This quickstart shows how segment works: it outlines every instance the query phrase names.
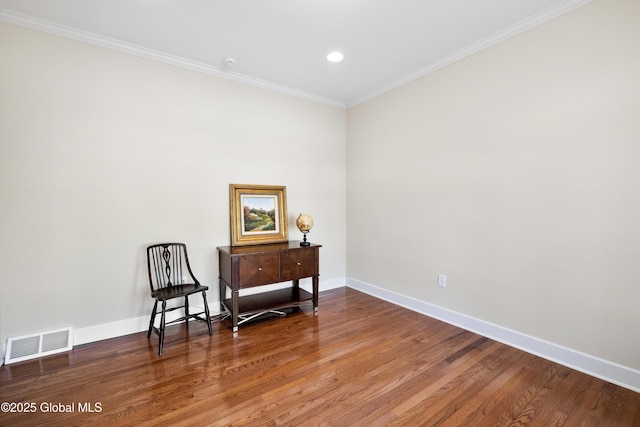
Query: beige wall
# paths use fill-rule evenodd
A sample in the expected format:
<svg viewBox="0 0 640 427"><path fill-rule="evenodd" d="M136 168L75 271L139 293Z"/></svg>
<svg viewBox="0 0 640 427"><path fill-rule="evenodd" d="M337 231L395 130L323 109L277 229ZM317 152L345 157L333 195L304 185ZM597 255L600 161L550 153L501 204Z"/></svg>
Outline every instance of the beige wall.
<svg viewBox="0 0 640 427"><path fill-rule="evenodd" d="M8 337L68 326L81 328L148 315L152 306L146 278L144 246L160 241L175 240L187 242L195 274L212 288L210 300L217 300L217 246L229 244L228 183L287 185L290 239L302 238L295 226L295 217L303 210L316 218L310 239L324 245L321 251L321 281L345 278L346 111L273 92L0 22L0 236L1 297L0 302L0 343Z"/></svg>
<svg viewBox="0 0 640 427"><path fill-rule="evenodd" d="M347 276L632 368L640 369L640 341L636 338L640 324L640 48L640 2L633 0L601 0L590 4L348 111ZM437 273L447 274L447 289L436 287Z"/></svg>
<svg viewBox="0 0 640 427"><path fill-rule="evenodd" d="M217 274L215 246L228 244L228 183L287 184L290 222L303 210L317 219L311 240L322 243L321 282L352 278L639 370L640 346L635 337L640 320L640 224L640 168L636 167L640 156L640 49L640 4L632 0L598 1L361 105L345 111L0 22L0 273L0 343L8 337L66 326L84 328L148 315L151 305L145 277L144 245L163 240L183 240L189 245L194 269L203 282L215 285ZM436 288L437 273L448 274L447 289ZM289 236L298 237L292 225Z"/></svg>

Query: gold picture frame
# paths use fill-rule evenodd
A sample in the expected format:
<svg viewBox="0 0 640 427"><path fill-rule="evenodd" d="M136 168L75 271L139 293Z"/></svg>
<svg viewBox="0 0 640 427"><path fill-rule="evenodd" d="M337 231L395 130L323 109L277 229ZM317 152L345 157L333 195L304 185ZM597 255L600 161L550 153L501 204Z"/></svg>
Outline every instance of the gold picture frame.
<svg viewBox="0 0 640 427"><path fill-rule="evenodd" d="M231 246L237 246L288 242L287 206L286 201L286 186L229 184L230 206Z"/></svg>

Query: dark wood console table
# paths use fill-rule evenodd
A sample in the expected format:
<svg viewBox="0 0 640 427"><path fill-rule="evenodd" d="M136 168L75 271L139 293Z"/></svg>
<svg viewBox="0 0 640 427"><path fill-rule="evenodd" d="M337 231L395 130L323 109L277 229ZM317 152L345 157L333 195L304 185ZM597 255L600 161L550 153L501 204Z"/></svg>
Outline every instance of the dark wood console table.
<svg viewBox="0 0 640 427"><path fill-rule="evenodd" d="M315 244L305 247L300 246L299 240L284 243L248 246L230 246L218 247L219 261L219 279L221 308L230 311L233 332L236 336L239 328L239 318L280 309L299 306L302 302L311 301L316 315L318 307L319 249L321 245ZM249 295L239 296L240 289L277 283L291 281L292 287ZM299 279L312 277L312 294L299 287ZM231 296L226 296L229 289Z"/></svg>

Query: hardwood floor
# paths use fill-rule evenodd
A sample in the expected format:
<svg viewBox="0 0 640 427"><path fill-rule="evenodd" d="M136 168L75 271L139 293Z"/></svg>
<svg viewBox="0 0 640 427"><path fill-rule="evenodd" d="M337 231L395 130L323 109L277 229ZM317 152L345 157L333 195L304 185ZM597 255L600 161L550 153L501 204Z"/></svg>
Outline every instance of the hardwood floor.
<svg viewBox="0 0 640 427"><path fill-rule="evenodd" d="M0 368L0 402L15 402L13 409L35 409L34 413L0 413L0 425L105 425L272 426L281 425L304 426L419 426L640 426L640 394L600 380L348 288L342 288L320 293L320 315L314 318L310 308L287 317L246 326L234 340L227 321L214 324L214 336L209 337L205 324L191 323L189 334L183 325L168 327L163 356L157 356L157 336L147 340L145 332L77 347L71 352ZM44 412L58 409L71 412Z"/></svg>

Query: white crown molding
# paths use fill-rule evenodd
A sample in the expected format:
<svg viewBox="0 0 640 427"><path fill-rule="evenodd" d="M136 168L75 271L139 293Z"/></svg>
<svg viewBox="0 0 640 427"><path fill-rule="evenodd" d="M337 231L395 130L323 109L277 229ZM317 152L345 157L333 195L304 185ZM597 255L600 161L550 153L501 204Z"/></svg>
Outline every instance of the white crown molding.
<svg viewBox="0 0 640 427"><path fill-rule="evenodd" d="M567 0L563 2L517 23L507 27L495 33L469 45L457 51L436 60L419 70L380 88L362 97L348 103L346 108L350 108L365 102L383 94L436 71L472 55L533 28L594 1L595 0Z"/></svg>
<svg viewBox="0 0 640 427"><path fill-rule="evenodd" d="M463 59L535 27L594 1L595 0L567 0L533 16L501 30L485 38L471 44L451 54L434 61L422 68L351 102L346 103L342 101L313 94L257 78L231 71L224 70L218 67L194 61L87 32L5 9L0 14L0 20L14 24L99 46L208 74L284 94L343 109L350 108L374 98Z"/></svg>
<svg viewBox="0 0 640 427"><path fill-rule="evenodd" d="M569 348L498 325L457 312L367 283L354 279L346 278L347 286L397 305L434 318L535 355L589 375L618 385L640 393L640 371L632 368Z"/></svg>
<svg viewBox="0 0 640 427"><path fill-rule="evenodd" d="M346 109L346 103L342 101L317 95L239 73L222 69L218 67L132 44L52 22L10 10L4 9L0 12L0 20L9 23L67 38L137 56L203 73L268 90L339 108Z"/></svg>

